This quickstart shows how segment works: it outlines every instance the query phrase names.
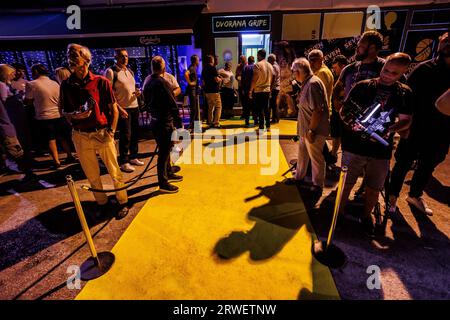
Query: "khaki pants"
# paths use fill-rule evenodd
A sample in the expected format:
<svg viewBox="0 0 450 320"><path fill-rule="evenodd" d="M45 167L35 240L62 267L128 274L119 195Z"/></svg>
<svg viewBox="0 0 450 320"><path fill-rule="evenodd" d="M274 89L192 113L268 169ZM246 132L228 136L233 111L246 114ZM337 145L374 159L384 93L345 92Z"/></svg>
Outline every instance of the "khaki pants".
<svg viewBox="0 0 450 320"><path fill-rule="evenodd" d="M220 120L222 107L221 98L219 93L205 93L206 101L207 99L208 109L208 124L218 125Z"/></svg>
<svg viewBox="0 0 450 320"><path fill-rule="evenodd" d="M312 181L314 185L318 186L323 188L324 184L325 176L325 162L323 154L323 149L325 142L326 138L325 136L317 135L315 139L314 143L309 143L305 137L300 137L299 144L299 150L298 154L297 167L295 179L300 180L305 177L310 159L311 159L312 171Z"/></svg>
<svg viewBox="0 0 450 320"><path fill-rule="evenodd" d="M97 152L105 165L114 183L114 188L120 188L124 186L122 173L121 172L117 160L117 153L114 141L105 128L96 132L90 133L81 132L74 130L72 136L78 157L83 170L92 188L99 189L103 189L100 174L100 170L96 152ZM108 199L106 193L102 193L94 192L95 199L99 205L103 205L107 203ZM116 194L117 199L120 204L124 204L128 202L127 194L127 190L117 191Z"/></svg>

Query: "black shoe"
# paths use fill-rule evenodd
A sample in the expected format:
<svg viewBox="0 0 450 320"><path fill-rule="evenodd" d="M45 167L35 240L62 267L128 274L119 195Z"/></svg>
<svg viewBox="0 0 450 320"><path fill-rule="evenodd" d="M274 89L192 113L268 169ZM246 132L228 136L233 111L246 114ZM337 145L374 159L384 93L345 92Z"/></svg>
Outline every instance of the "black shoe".
<svg viewBox="0 0 450 320"><path fill-rule="evenodd" d="M128 215L129 211L129 209L127 205L123 205L119 210L117 213L116 218L116 220L118 220L122 219Z"/></svg>
<svg viewBox="0 0 450 320"><path fill-rule="evenodd" d="M183 177L179 175L177 175L173 173L168 175L168 181L171 182L171 181L174 182L179 182L183 180Z"/></svg>
<svg viewBox="0 0 450 320"><path fill-rule="evenodd" d="M57 170L61 168L61 164L59 163L56 163L52 164L50 168L53 170Z"/></svg>
<svg viewBox="0 0 450 320"><path fill-rule="evenodd" d="M294 185L301 186L306 185L305 181L303 179L301 180L297 180L294 178L288 178L283 182L287 185Z"/></svg>
<svg viewBox="0 0 450 320"><path fill-rule="evenodd" d="M176 165L172 165L171 168L171 172L172 174L175 173L179 172L181 169L180 167ZM169 174L170 176L170 173Z"/></svg>
<svg viewBox="0 0 450 320"><path fill-rule="evenodd" d="M162 193L176 193L180 190L179 189L178 187L173 185L169 183L162 185L159 187L159 191Z"/></svg>

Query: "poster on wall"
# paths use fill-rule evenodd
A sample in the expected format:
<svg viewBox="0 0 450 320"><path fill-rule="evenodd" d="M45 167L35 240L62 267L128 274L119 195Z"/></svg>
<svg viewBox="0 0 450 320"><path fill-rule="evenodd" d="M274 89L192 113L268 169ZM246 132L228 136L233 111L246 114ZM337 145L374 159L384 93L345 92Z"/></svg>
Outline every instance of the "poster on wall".
<svg viewBox="0 0 450 320"><path fill-rule="evenodd" d="M231 62L233 71L235 69L238 62L238 46L239 42L238 37L228 37L224 38L215 38L215 53L218 57L218 70L224 67L225 62Z"/></svg>
<svg viewBox="0 0 450 320"><path fill-rule="evenodd" d="M390 11L382 11L381 16L381 29L377 30L379 32L383 35L383 46L380 55L382 56L386 56L392 53L399 51L407 16L407 10L400 10L396 11L392 10ZM366 26L366 31L369 30Z"/></svg>
<svg viewBox="0 0 450 320"><path fill-rule="evenodd" d="M273 46L273 50L276 55L281 71L281 87L279 97L279 106L282 116L296 116L297 112L291 95L293 90L291 83L293 79L291 71L292 62L299 57L307 57L310 51L314 49L320 49L324 54L324 62L330 67L333 60L337 55L345 55L350 62L354 61L354 54L357 43L359 39L359 35L354 37L339 39L332 39L320 41L285 41L275 42Z"/></svg>
<svg viewBox="0 0 450 320"><path fill-rule="evenodd" d="M354 55L357 44L360 38L357 26L360 22L360 15L353 13L344 13L338 14L334 13L328 15L328 24L324 25L324 38L320 41L309 40L297 41L282 41L274 43L274 52L277 56L281 69L281 76L282 86L279 97L280 109L284 116L296 116L296 110L294 103L290 95L292 91L292 75L290 69L292 63L296 57L307 57L310 51L314 49L320 49L324 54L324 62L330 68L333 60L337 55L343 55L347 57L349 63L354 61ZM403 10L387 11L382 13L381 29L377 30L383 35L383 47L380 56L384 57L392 53L399 51L406 20L407 11ZM329 37L335 34L333 30L336 23L342 20L349 20L348 26L345 30L351 30L354 36L333 38Z"/></svg>
<svg viewBox="0 0 450 320"><path fill-rule="evenodd" d="M413 62L410 69L414 68L417 64L426 60L433 58L436 53L440 36L448 29L438 28L440 29L415 30L411 30L407 32L406 39L404 49L403 51L411 56Z"/></svg>

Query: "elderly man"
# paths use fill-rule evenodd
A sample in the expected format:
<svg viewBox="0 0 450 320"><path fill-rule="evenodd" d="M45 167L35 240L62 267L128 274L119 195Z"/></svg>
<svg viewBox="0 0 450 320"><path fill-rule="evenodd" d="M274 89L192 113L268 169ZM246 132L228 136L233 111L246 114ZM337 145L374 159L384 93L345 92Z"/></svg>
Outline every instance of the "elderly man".
<svg viewBox="0 0 450 320"><path fill-rule="evenodd" d="M312 184L311 191L321 196L325 178L325 160L322 152L325 142L330 130L329 125L328 103L324 84L318 77L314 75L309 63L305 58L299 58L294 61L292 65L292 71L296 81L302 84L302 89L298 103L299 110L298 119L299 150L298 154L297 169L294 179L288 179L287 184L298 183L303 183L303 180L306 175L309 162L311 159L312 167Z"/></svg>
<svg viewBox="0 0 450 320"><path fill-rule="evenodd" d="M89 71L91 60L91 54L88 48L80 45L73 44L68 47L68 55L69 65L73 72L70 77L61 83L60 102L62 111L72 123L73 129L72 137L81 166L93 189L102 189L102 184L97 156L97 152L105 165L113 181L115 188L120 188L124 186L123 179L117 160L117 153L114 138L119 116L119 112L110 82L105 77L95 75ZM128 199L126 190L116 191L119 208L117 215L118 220L128 215ZM108 198L105 192L94 192L94 196L100 208L100 213L107 213L108 207Z"/></svg>

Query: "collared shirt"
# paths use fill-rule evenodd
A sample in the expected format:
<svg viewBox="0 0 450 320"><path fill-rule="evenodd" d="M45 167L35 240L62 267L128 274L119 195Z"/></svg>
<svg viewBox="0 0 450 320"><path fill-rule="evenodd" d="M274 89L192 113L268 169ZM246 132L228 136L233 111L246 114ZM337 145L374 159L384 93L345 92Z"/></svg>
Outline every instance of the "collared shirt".
<svg viewBox="0 0 450 320"><path fill-rule="evenodd" d="M273 68L271 64L269 63L264 59L255 64L254 67L254 75L256 74L258 75L257 80L255 84L254 91L256 93L266 92L270 92L271 90L272 79L274 74Z"/></svg>
<svg viewBox="0 0 450 320"><path fill-rule="evenodd" d="M123 108L138 108L138 102L137 98L135 94L136 88L136 82L132 73L128 68L122 69L119 71L117 71L117 77L114 84L114 72L112 68L108 68L105 73L105 77L110 81L113 86L113 91L119 105Z"/></svg>
<svg viewBox="0 0 450 320"><path fill-rule="evenodd" d="M57 82L52 80L47 76L42 75L35 80L28 82L26 86L25 97L27 99L33 99L33 103L35 110L35 118L38 120L44 120L60 118L61 116L59 105L60 86Z"/></svg>
<svg viewBox="0 0 450 320"><path fill-rule="evenodd" d="M273 62L275 63L272 65L274 73L274 83L275 81L273 88L274 90L278 90L278 92L281 88L281 81L280 76L281 78L281 73L280 68L277 62Z"/></svg>
<svg viewBox="0 0 450 320"><path fill-rule="evenodd" d="M321 67L317 72L313 73L318 77L320 78L324 85L326 90L328 104L329 106L329 110L331 113L331 101L333 89L334 82L334 78L332 73L330 69L324 64L323 63Z"/></svg>
<svg viewBox="0 0 450 320"><path fill-rule="evenodd" d="M93 111L88 118L79 120L72 119L71 121L74 128L80 130L104 127L108 125L110 116L110 110L109 105L116 102L112 89L111 84L105 77L96 75L89 71L88 75L81 81L73 74L66 80L62 82L60 94L60 105L63 112L69 113L82 110L83 106L87 106Z"/></svg>
<svg viewBox="0 0 450 320"><path fill-rule="evenodd" d="M313 113L316 109L324 109L320 120L315 132L317 135L328 136L330 129L329 118L327 101L326 96L326 90L322 81L317 76L313 75L306 79L302 85L302 88L299 99L298 128L298 135L302 137L306 137L310 124Z"/></svg>

